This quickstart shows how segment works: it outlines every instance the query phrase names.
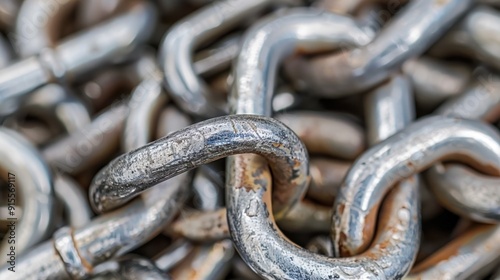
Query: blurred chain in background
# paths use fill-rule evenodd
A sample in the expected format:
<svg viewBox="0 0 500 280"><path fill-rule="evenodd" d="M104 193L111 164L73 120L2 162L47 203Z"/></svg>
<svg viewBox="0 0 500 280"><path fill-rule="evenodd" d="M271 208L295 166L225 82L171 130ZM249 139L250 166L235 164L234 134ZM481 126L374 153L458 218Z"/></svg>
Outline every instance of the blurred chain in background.
<svg viewBox="0 0 500 280"><path fill-rule="evenodd" d="M492 0L252 0L3 0L0 7L0 279L434 279L500 279L500 1Z"/></svg>

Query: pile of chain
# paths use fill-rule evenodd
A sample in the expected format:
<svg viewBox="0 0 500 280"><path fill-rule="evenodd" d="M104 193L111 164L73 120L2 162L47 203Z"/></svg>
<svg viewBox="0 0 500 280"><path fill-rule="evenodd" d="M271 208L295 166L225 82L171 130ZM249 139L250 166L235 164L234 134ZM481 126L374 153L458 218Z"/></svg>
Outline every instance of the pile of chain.
<svg viewBox="0 0 500 280"><path fill-rule="evenodd" d="M500 279L500 1L492 0L216 0L5 0L0 3L0 158L0 279L492 279Z"/></svg>

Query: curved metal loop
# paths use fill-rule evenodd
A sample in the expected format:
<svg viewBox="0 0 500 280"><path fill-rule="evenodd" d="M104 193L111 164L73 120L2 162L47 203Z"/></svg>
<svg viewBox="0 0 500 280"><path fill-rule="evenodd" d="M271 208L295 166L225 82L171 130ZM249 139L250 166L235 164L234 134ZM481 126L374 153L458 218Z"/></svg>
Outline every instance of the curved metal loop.
<svg viewBox="0 0 500 280"><path fill-rule="evenodd" d="M87 0L83 1L79 1L77 13L75 20L77 28L83 28L94 25L115 15L121 12L125 11L135 4L141 1L135 0L116 0L112 1L92 0Z"/></svg>
<svg viewBox="0 0 500 280"><path fill-rule="evenodd" d="M156 265L162 269L167 271L173 269L172 273L177 279L182 275L195 275L201 279L220 279L226 274L229 263L229 259L234 255L234 250L230 241L226 240L209 244L199 245L195 245L185 239L179 239L164 252L155 257ZM193 201L194 205L203 210L213 211L222 206L222 197L220 197L223 184L219 177L212 168L205 166L198 168L193 181L193 186L194 196ZM189 215L187 219L183 218L168 227L170 228L175 227L175 224L182 224L189 221ZM204 239L199 241L206 243L208 241ZM223 219L226 220L225 209ZM184 238L189 236L183 235ZM190 230L188 232L195 232Z"/></svg>
<svg viewBox="0 0 500 280"><path fill-rule="evenodd" d="M163 91L162 85L163 79L163 74L150 54L146 54L144 58L141 58L140 72L143 77L143 81L133 90L128 106L131 111L126 121L122 146L128 151L138 148L147 144L146 139L150 138L152 127L160 109L168 100L167 96ZM205 74L218 68L221 61L218 56L223 56L222 62L228 59L224 55L232 56L227 54L224 46L221 50L217 50L213 51L212 55L204 59L195 62L194 67L197 74ZM229 42L229 47L233 46L234 42Z"/></svg>
<svg viewBox="0 0 500 280"><path fill-rule="evenodd" d="M341 188L336 199L332 233L336 253L352 255L361 252L367 248L373 237L373 225L376 220L377 209L383 197L392 185L421 171L438 161L452 159L467 163L490 175L500 175L500 136L498 132L487 125L474 121L435 116L425 118L410 125L400 132L368 150L354 163Z"/></svg>
<svg viewBox="0 0 500 280"><path fill-rule="evenodd" d="M215 242L211 244L205 244L210 240L205 238L201 240L204 244L195 246L189 253L184 250L185 246L177 247L181 250L176 250L172 253L180 255L184 254L185 259L173 268L171 272L173 278L178 279L188 278L195 274L197 279L202 279L211 280L222 279L228 272L234 253L234 249L231 241L227 239ZM222 191L223 183L213 169L207 166L202 166L197 172L193 181L193 188L195 196L193 202L201 209L210 212L201 212L204 214L209 213L222 206L222 201L219 197ZM225 223L226 235L226 239L229 233L227 228L225 208L216 226L221 229ZM169 258L175 260L177 256L163 255L157 259L156 264L160 261L163 265L174 266L173 264L167 264ZM211 225L210 221L205 220L201 220L202 224L208 226L201 231L206 233L206 229L210 230ZM188 218L180 220L176 224L192 221L188 215ZM189 229L190 234L196 231ZM200 226L195 221L194 226ZM181 243L188 243L182 239ZM175 224L169 227L175 227Z"/></svg>
<svg viewBox="0 0 500 280"><path fill-rule="evenodd" d="M148 188L157 183L173 177L203 164L231 155L243 153L257 153L267 158L268 162L280 162L283 169L275 170L275 180L283 186L275 192L276 212L283 212L298 202L303 195L309 182L307 152L296 137L289 140L293 142L282 142L281 138L293 133L280 122L257 116L226 116L205 121L193 125L117 158L100 171L94 179L90 188L90 199L94 209L100 212L108 211L121 205ZM291 156L293 161L286 157Z"/></svg>
<svg viewBox="0 0 500 280"><path fill-rule="evenodd" d="M15 250L14 254L18 256L28 251L29 248L41 241L49 235L53 229L54 203L53 177L50 170L37 151L23 138L15 132L0 126L0 148L1 168L4 173L0 175L8 183L9 197L8 203L13 205L14 209L10 212L9 227L9 232L0 245L0 259L3 265L10 260L9 254L12 243L8 241L13 238L15 241ZM22 217L18 217L15 208L21 204L22 209Z"/></svg>
<svg viewBox="0 0 500 280"><path fill-rule="evenodd" d="M252 26L246 33L234 69L234 83L229 99L231 113L240 114L254 114L271 116L272 96L275 89L275 78L279 62L287 56L297 53L311 53L328 50L333 50L341 45L356 46L368 43L374 34L367 34L355 20L349 17L328 13L322 10L296 8L272 15ZM330 28L324 28L326 24Z"/></svg>
<svg viewBox="0 0 500 280"><path fill-rule="evenodd" d="M166 34L160 46L160 64L164 72L166 85L173 98L180 107L190 114L211 117L223 114L225 110L221 100L216 100L208 87L195 71L192 60L192 54L196 47L226 32L250 15L257 13L276 1L269 0L248 1L244 0L226 0L211 4L176 23Z"/></svg>
<svg viewBox="0 0 500 280"><path fill-rule="evenodd" d="M211 211L197 212L189 215L185 218L172 224L167 234L175 236L179 235L196 242L204 242L208 240L218 240L229 237L229 230L226 217L226 208L215 211ZM331 207L327 207L305 199L301 201L286 214L277 221L280 228L295 232L328 232L330 228L331 215L332 215ZM318 160L312 159L310 169L312 179L308 191L308 196L312 193L320 201L327 199L326 204L333 204L336 193L351 164L331 160L323 159ZM294 119L301 120L291 113L289 120ZM300 131L305 127L297 125ZM332 123L335 124L336 119L333 119ZM314 114L309 116L314 119ZM322 118L316 118L321 122ZM328 122L328 118L322 120ZM309 122L303 122L305 125ZM196 183L197 177L194 178Z"/></svg>
<svg viewBox="0 0 500 280"><path fill-rule="evenodd" d="M487 65L490 65L500 70L500 54L498 53L500 34L500 13L493 8L484 5L480 5L469 11L459 25L450 32L431 49L431 54L442 56L448 56L456 54L463 55L473 58Z"/></svg>
<svg viewBox="0 0 500 280"><path fill-rule="evenodd" d="M424 0L420 1L410 1L375 38L371 43L365 42L358 42L362 47L341 53L313 58L309 60L303 59L291 60L286 67L287 73L293 83L298 87L309 91L313 94L326 97L338 97L364 91L386 80L408 60L420 55L450 28L452 24L472 6L473 1L467 0L454 0L445 2L434 0Z"/></svg>
<svg viewBox="0 0 500 280"><path fill-rule="evenodd" d="M470 84L468 88L460 95L442 104L436 111L437 114L456 116L461 118L474 119L481 119L489 122L493 122L500 119L500 77L484 69L480 68L479 67L477 80Z"/></svg>
<svg viewBox="0 0 500 280"><path fill-rule="evenodd" d="M441 203L453 212L476 221L488 223L500 223L500 179L496 177L485 176L471 169L461 165L455 164L446 164L442 165L438 165L430 169L426 173L426 178L432 187L431 189Z"/></svg>
<svg viewBox="0 0 500 280"><path fill-rule="evenodd" d="M23 58L35 55L45 48L55 46L62 32L62 21L66 19L79 1L80 0L27 0L22 2L16 20L14 33L12 34L13 42L19 56Z"/></svg>
<svg viewBox="0 0 500 280"><path fill-rule="evenodd" d="M487 274L491 270L491 266L498 262L498 253L500 250L500 226L486 225L478 225L465 232L428 258L413 268L409 276L404 279L413 280L452 279L463 280L474 277L479 279Z"/></svg>
<svg viewBox="0 0 500 280"><path fill-rule="evenodd" d="M413 95L409 81L406 76L396 75L388 82L369 93L365 98L365 109L366 121L368 125L368 141L371 145L375 145L387 139L403 129L415 119ZM406 204L413 207L398 212L399 218L407 223L406 230L415 230L416 236L413 237L420 241L420 232L421 228L420 223L420 214L418 219L406 219L412 215L412 213L420 213L420 198L417 194L417 197L408 198L417 201L416 203L411 203L407 201ZM412 247L408 246L403 254L408 257L409 267L407 263L398 263L403 266L397 268L399 275L406 275L409 271L417 255L419 247L418 243ZM420 177L411 175L408 179L401 181L395 191L405 193L400 188L411 188L411 192L418 194L419 190ZM338 247L334 243L333 248L337 257L341 252L337 251ZM345 205L344 212L351 212L350 205ZM357 172L355 163L349 172ZM341 188L339 192L346 190ZM383 204L382 207L390 207ZM337 241L332 237L333 242ZM337 217L333 216L333 221ZM384 222L382 217L381 223Z"/></svg>
<svg viewBox="0 0 500 280"><path fill-rule="evenodd" d="M67 174L77 174L89 169L96 164L111 156L118 146L120 135L123 129L124 122L130 109L123 105L120 105L109 109L94 119L91 123L77 131L66 136L56 141L43 149L42 152L44 158L53 168Z"/></svg>
<svg viewBox="0 0 500 280"><path fill-rule="evenodd" d="M132 91L128 105L130 112L126 118L122 141L122 145L125 151L131 151L147 144L153 133L155 120L160 112L163 106L167 103L168 99L166 94L162 88L162 73L156 65L155 60L151 58L150 60L144 59L144 63L142 67L145 72L145 79Z"/></svg>
<svg viewBox="0 0 500 280"><path fill-rule="evenodd" d="M170 180L162 182L156 187L142 194L140 199L136 199L126 206L114 211L100 216L94 219L84 227L72 230L64 227L54 239L55 248L48 245L51 241L44 243L18 261L17 266L18 272L9 277L15 279L37 279L39 274L52 278L64 277L68 274L75 276L86 275L91 273L93 266L114 257L122 255L143 244L161 232L162 228L169 224L178 212L181 206L187 198L187 186L189 179L189 173L185 173ZM176 122L159 122L174 125L166 131L175 131L188 120ZM0 278L11 273L3 266L0 270ZM179 117L173 119L180 120Z"/></svg>
<svg viewBox="0 0 500 280"><path fill-rule="evenodd" d="M77 131L87 125L91 122L91 118L89 110L82 100L60 85L54 84L49 84L34 92L23 104L21 110L34 114L42 118L52 119L61 126L66 133L72 133Z"/></svg>
<svg viewBox="0 0 500 280"><path fill-rule="evenodd" d="M363 130L358 124L344 116L302 111L277 115L276 118L281 121L295 132L311 153L318 153L329 156L339 158L355 159L365 148L365 138ZM295 232L328 232L332 212L330 207L319 205L307 199L304 199L291 209L289 213L277 219L278 226L282 229ZM315 184L314 178L320 183L323 178L312 177L311 185ZM328 185L329 190L336 192L337 190L332 185ZM343 131L342 135L333 132L336 131ZM311 131L311 127L317 128ZM311 166L311 170L315 167Z"/></svg>
<svg viewBox="0 0 500 280"><path fill-rule="evenodd" d="M91 119L89 110L82 100L71 93L68 89L56 84L49 84L32 93L26 101L21 104L16 113L5 121L6 126L13 121L15 125L19 122L19 118L29 115L41 120L46 123L52 134L63 132L64 133L74 133L89 124ZM39 138L35 144L39 145L46 144L43 138Z"/></svg>
<svg viewBox="0 0 500 280"><path fill-rule="evenodd" d="M241 177L235 177L237 171L230 169L228 174L227 185L228 220L231 234L235 246L245 262L264 279L396 279L403 276L404 271L408 271L411 266L414 257L410 248L416 248L419 241L416 237L419 228L411 228L417 222L409 223L409 219L418 220L419 213L407 210L418 209L417 200L413 199L419 195L411 187L403 186L399 192L393 191L390 196L381 214L384 218L379 227L378 235L370 250L358 257L337 259L315 254L301 248L287 240L279 231L274 223L269 206L271 181L270 172L263 172L256 178L247 173L242 174ZM247 161L246 166L250 168L265 168L266 162L257 162L255 158L241 157L229 157L228 166L245 166L235 161ZM246 186L254 180L258 180L259 184L265 186L266 191L259 186L259 191L248 191Z"/></svg>
<svg viewBox="0 0 500 280"><path fill-rule="evenodd" d="M0 112L2 116L12 113L10 106L20 102L30 91L55 80L64 81L78 76L112 61L118 57L127 55L150 37L153 24L155 23L156 15L154 8L151 3L143 2L131 8L129 12L114 18L95 27L65 40L53 48L43 50L39 55L26 58L0 70L0 96L2 105Z"/></svg>
<svg viewBox="0 0 500 280"><path fill-rule="evenodd" d="M431 184L431 190L435 193L437 197L450 211L479 222L496 223L500 222L500 188L498 188L500 181L499 177L492 177L479 174L475 171L462 165L452 164L446 165L437 165L433 167L426 172L426 178ZM477 81L472 84L466 92L459 96L445 103L437 109L437 113L472 119L481 119L489 121L494 121L500 118L500 80L496 75L486 72L480 75Z"/></svg>
<svg viewBox="0 0 500 280"><path fill-rule="evenodd" d="M183 239L178 239L171 244L167 249L163 251L154 257L155 265L159 268L164 271L168 271L177 265L185 259L190 253L193 249L195 245L192 243Z"/></svg>
<svg viewBox="0 0 500 280"><path fill-rule="evenodd" d="M79 228L87 224L91 219L93 215L89 204L88 204L86 196L81 187L72 179L68 176L61 174L56 173L54 177L54 184L55 196L63 203L69 225L74 228Z"/></svg>

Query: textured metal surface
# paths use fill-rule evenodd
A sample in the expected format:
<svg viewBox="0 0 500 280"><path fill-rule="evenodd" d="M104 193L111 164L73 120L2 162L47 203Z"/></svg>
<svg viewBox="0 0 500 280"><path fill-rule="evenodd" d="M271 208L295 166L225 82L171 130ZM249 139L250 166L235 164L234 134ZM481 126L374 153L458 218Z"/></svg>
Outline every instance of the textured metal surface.
<svg viewBox="0 0 500 280"><path fill-rule="evenodd" d="M421 1L411 1L395 17L375 38L371 43L365 42L359 42L360 45L367 45L360 48L324 57L312 58L311 62L303 59L291 62L287 66L287 71L293 82L299 87L307 90L311 93L329 97L336 97L364 91L387 79L393 73L407 60L420 55L451 27L453 23L471 7L473 1L467 0L442 1L438 0L423 0Z"/></svg>
<svg viewBox="0 0 500 280"><path fill-rule="evenodd" d="M500 259L500 126L498 27L500 2L496 0L353 0L219 0L86 0L0 0L0 187L0 249L0 279L190 279L195 280L262 279L495 279ZM16 174L15 186L10 181L9 172ZM14 230L10 217L17 218ZM15 194L15 213L11 204Z"/></svg>
<svg viewBox="0 0 500 280"><path fill-rule="evenodd" d="M19 218L17 212L13 210L14 216L10 215L11 218L16 218L14 234L16 253L23 254L28 248L45 239L53 228L54 200L53 176L48 167L37 150L27 141L15 132L5 128L0 128L0 156L1 160L2 179L13 184L13 191L15 200L22 201L23 216ZM10 258L7 255L12 245L5 237L0 246L0 251L6 252L0 256L0 260L4 263ZM7 174L12 173L14 177ZM12 186L6 186L10 189Z"/></svg>
<svg viewBox="0 0 500 280"><path fill-rule="evenodd" d="M357 159L347 176L339 191L336 199L332 230L336 252L345 252L349 254L354 254L364 250L368 245L374 234L370 224L376 220L376 216L370 213L376 213L383 196L394 183L407 178L429 167L435 162L446 159L464 161L485 172L496 176L500 175L500 134L490 126L474 121L435 116L423 119L408 126L402 131L370 149ZM344 210L346 205L350 206L348 211Z"/></svg>

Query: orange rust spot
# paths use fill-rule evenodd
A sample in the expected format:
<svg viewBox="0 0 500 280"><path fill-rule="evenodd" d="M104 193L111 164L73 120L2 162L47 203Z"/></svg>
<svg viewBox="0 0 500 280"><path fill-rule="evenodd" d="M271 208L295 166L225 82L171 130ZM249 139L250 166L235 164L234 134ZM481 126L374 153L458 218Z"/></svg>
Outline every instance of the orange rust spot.
<svg viewBox="0 0 500 280"><path fill-rule="evenodd" d="M339 244L339 252L342 257L345 256L350 256L351 254L349 250L350 249L345 246L345 242L347 239L347 235L343 232L340 233Z"/></svg>
<svg viewBox="0 0 500 280"><path fill-rule="evenodd" d="M412 163L411 161L407 163L407 166L412 169L414 169L415 165L414 166L413 161Z"/></svg>
<svg viewBox="0 0 500 280"><path fill-rule="evenodd" d="M281 143L276 142L272 143L272 147L273 146L277 148L281 147L284 145Z"/></svg>
<svg viewBox="0 0 500 280"><path fill-rule="evenodd" d="M343 215L345 208L345 204L343 203L339 205L338 208L338 213L339 215Z"/></svg>

